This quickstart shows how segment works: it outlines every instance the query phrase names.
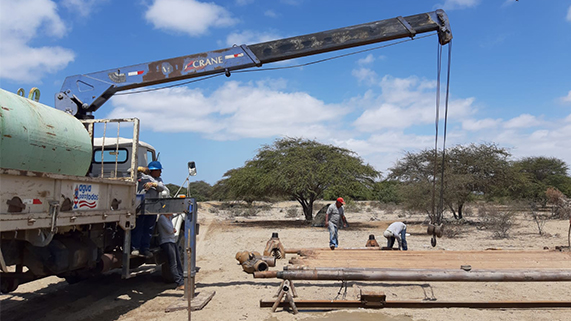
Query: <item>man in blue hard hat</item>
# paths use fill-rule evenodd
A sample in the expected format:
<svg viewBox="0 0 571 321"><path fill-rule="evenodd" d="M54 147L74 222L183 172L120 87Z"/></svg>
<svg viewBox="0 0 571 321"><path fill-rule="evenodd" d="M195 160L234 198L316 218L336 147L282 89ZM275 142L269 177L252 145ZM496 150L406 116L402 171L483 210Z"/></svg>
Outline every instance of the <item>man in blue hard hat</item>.
<svg viewBox="0 0 571 321"><path fill-rule="evenodd" d="M157 219L156 215L138 215L136 222L136 226L132 233L132 241L131 239L132 250L131 254L143 256L149 258L153 256L149 249L150 247L150 242L155 224ZM148 165L149 174L142 174L138 180L138 184L137 189L139 194L144 193L146 198L158 198L161 191L167 190L167 188L160 177L162 172L162 164L158 161L151 161Z"/></svg>

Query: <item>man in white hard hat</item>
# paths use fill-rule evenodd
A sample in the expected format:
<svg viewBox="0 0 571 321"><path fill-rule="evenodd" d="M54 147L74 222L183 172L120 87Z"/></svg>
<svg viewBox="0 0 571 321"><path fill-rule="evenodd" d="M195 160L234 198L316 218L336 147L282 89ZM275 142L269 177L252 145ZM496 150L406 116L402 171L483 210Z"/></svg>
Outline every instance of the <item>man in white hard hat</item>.
<svg viewBox="0 0 571 321"><path fill-rule="evenodd" d="M406 225L401 222L394 222L389 226L383 234L384 237L387 238L387 247L392 249L396 239L398 243L399 249L405 251L408 249L406 239Z"/></svg>

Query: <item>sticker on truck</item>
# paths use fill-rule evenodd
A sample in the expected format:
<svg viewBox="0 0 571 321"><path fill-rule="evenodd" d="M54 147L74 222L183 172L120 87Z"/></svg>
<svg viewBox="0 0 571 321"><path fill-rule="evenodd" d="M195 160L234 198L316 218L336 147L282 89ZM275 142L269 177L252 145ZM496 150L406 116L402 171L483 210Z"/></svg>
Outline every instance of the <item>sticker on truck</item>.
<svg viewBox="0 0 571 321"><path fill-rule="evenodd" d="M90 184L74 184L74 192L73 209L93 209L98 207L99 195L99 186Z"/></svg>

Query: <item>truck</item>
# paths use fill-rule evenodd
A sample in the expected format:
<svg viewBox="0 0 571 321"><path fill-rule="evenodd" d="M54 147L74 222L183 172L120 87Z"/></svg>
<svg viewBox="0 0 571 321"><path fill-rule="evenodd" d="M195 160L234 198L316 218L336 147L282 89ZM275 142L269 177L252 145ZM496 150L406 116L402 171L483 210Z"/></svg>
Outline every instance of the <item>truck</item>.
<svg viewBox="0 0 571 321"><path fill-rule="evenodd" d="M245 45L68 77L64 81L60 92L55 94L55 109L38 102L0 89L0 283L2 294L14 291L20 284L55 274L72 283L95 274L121 267L123 278L129 278L132 267L147 263L147 259L130 255L130 232L136 225L136 216L172 212L185 214L184 219L177 217L176 225L186 224L180 242L191 248L190 275L194 287L197 220L196 203L192 198L180 199L176 198L146 199L137 193L137 167L157 158L151 145L139 141L139 119L96 119L92 114L117 92L215 74L224 74L229 78L234 70L257 67L270 63L403 38L413 38L419 33L436 32L441 46L451 42L452 35L447 15L442 9L431 12L384 20L250 45ZM95 138L95 125L103 125L103 133L119 131L125 123L131 124L132 135L130 139L112 135ZM193 163L189 161L189 176L196 171ZM159 252L151 261L161 265Z"/></svg>

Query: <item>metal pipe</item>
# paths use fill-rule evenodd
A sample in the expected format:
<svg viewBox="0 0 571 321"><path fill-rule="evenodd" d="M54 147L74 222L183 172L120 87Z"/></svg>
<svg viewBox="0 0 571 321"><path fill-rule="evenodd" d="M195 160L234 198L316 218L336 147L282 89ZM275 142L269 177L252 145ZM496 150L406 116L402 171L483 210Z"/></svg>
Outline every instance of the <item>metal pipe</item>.
<svg viewBox="0 0 571 321"><path fill-rule="evenodd" d="M288 254L296 254L301 255L308 252L309 251L330 251L330 248L287 248L289 249L285 249L285 253ZM335 251L352 250L365 250L372 251L387 250L386 248L382 247L345 247L343 248L336 248Z"/></svg>
<svg viewBox="0 0 571 321"><path fill-rule="evenodd" d="M296 300L295 303L298 309L317 308L408 308L485 308L489 309L510 308L548 308L571 307L571 301L522 301L470 302L444 301L394 301L374 302L377 304L367 304L366 302L357 300ZM267 300L268 301L260 300L260 307L265 308L274 306L275 301ZM289 307L289 303L283 301L278 303L278 307Z"/></svg>
<svg viewBox="0 0 571 321"><path fill-rule="evenodd" d="M277 278L277 275L278 271L259 271L253 273L254 278Z"/></svg>
<svg viewBox="0 0 571 321"><path fill-rule="evenodd" d="M310 270L294 270L276 271L276 278L291 280L336 280L369 281L424 281L447 282L548 282L571 281L571 270L559 270L547 271L515 269L495 270L472 270L468 271L460 270L432 269L385 269L363 270L346 269L332 270L323 270L314 269ZM259 274L254 274L254 278L262 278L273 277L269 274Z"/></svg>

